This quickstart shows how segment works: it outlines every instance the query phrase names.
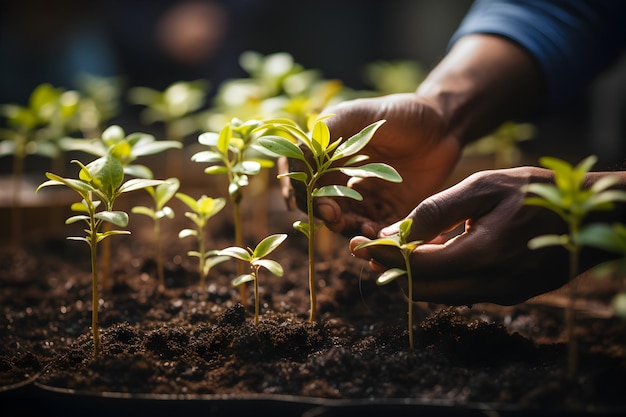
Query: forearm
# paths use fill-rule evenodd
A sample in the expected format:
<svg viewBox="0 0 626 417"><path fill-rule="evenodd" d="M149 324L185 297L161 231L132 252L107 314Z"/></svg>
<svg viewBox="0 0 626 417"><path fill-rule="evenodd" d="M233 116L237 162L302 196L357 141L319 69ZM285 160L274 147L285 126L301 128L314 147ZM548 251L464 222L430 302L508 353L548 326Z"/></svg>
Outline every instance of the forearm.
<svg viewBox="0 0 626 417"><path fill-rule="evenodd" d="M489 133L505 121L523 119L533 114L541 104L544 94L544 85L540 71L534 59L524 50L513 42L497 36L479 34L465 36L456 43L447 55L430 73L418 88L416 93L420 99L426 100L439 110L449 129L447 133L455 137L464 145Z"/></svg>

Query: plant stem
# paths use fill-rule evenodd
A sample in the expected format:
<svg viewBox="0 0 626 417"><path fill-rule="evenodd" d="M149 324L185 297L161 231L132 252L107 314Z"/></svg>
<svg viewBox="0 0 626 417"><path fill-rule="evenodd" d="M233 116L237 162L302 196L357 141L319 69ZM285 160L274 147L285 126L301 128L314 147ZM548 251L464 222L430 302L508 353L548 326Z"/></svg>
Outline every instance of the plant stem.
<svg viewBox="0 0 626 417"><path fill-rule="evenodd" d="M405 268L407 272L408 310L408 329L409 345L411 350L415 349L414 348L413 327L413 288L412 271L410 263L410 251L402 251L405 263Z"/></svg>
<svg viewBox="0 0 626 417"><path fill-rule="evenodd" d="M315 282L315 261L314 257L315 253L315 230L313 210L312 186L307 185L307 219L309 228L308 231L308 240L309 280L310 302L310 309L309 322L315 322L317 315L316 287Z"/></svg>
<svg viewBox="0 0 626 417"><path fill-rule="evenodd" d="M200 287L203 288L205 287L205 262L206 262L205 257L205 233L204 226L198 228L199 253L199 263L200 283Z"/></svg>
<svg viewBox="0 0 626 417"><path fill-rule="evenodd" d="M162 250L160 228L160 221L157 216L154 223L154 232L156 239L156 261L157 265L158 287L158 291L161 292L165 290L164 268L162 256Z"/></svg>
<svg viewBox="0 0 626 417"><path fill-rule="evenodd" d="M254 282L254 289L255 311L255 325L258 325L259 321L259 316L260 312L259 305L259 297L258 280L260 267L255 267L255 271L254 273L255 277Z"/></svg>
<svg viewBox="0 0 626 417"><path fill-rule="evenodd" d="M101 344L99 331L98 318L99 301L98 284L97 250L98 238L97 230L98 226L92 213L90 222L92 233L90 239L91 258L92 278L92 332L94 344L94 357L100 356L101 348Z"/></svg>

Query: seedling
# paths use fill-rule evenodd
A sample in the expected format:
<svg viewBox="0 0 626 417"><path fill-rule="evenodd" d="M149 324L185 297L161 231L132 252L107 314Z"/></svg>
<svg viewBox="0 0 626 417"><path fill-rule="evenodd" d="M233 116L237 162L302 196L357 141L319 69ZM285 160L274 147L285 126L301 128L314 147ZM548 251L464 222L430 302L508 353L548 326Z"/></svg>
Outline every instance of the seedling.
<svg viewBox="0 0 626 417"><path fill-rule="evenodd" d="M161 219L166 217L171 219L176 215L170 207L166 205L176 193L179 189L180 183L177 178L168 178L165 182L154 187L146 187L146 191L149 193L155 205L151 208L143 206L136 206L131 209L132 213L142 214L147 216L153 220L154 224L153 230L156 242L156 254L158 285L159 291L163 291L165 287L164 268L163 264L161 238Z"/></svg>
<svg viewBox="0 0 626 417"><path fill-rule="evenodd" d="M133 104L144 106L140 116L144 124L163 123L165 131L165 139L174 140L182 143L186 136L197 130L197 125L194 114L204 105L209 87L208 80L196 80L194 81L178 81L171 84L162 91L140 86L131 88L128 93L128 100ZM171 176L180 178L182 173L182 161L178 154L171 154L167 155L175 159L168 160L167 165Z"/></svg>
<svg viewBox="0 0 626 417"><path fill-rule="evenodd" d="M385 285L391 282L397 278L406 275L407 279L408 315L408 329L410 350L414 349L413 330L413 287L412 270L410 260L410 255L423 241L419 240L413 241L407 241L411 230L412 223L412 219L405 219L399 225L399 232L394 235L365 242L355 247L354 251L371 246L392 246L398 248L404 260L405 268L390 268L381 274L375 282L379 285Z"/></svg>
<svg viewBox="0 0 626 417"><path fill-rule="evenodd" d="M341 138L331 142L329 129L324 120L329 116L315 118L309 133L305 132L293 122L288 120L267 121L274 124L277 128L292 136L311 153L311 158L307 157L301 148L290 140L282 136L267 135L258 139L258 143L274 155L297 159L303 163L305 171L291 172L278 175L303 183L305 188L307 222L298 221L294 223L294 228L305 235L308 240L310 311L309 321L315 321L317 316L317 308L314 254L316 226L313 211L313 199L317 197L346 197L360 201L364 197L354 189L341 185L329 185L318 187L318 181L328 172L339 171L348 176L357 178L374 177L393 182L401 182L402 178L395 169L384 163L370 163L362 165L356 165L367 160L368 156L358 154L369 142L378 128L383 124L383 120L371 124L345 141Z"/></svg>
<svg viewBox="0 0 626 417"><path fill-rule="evenodd" d="M12 239L15 246L21 245L22 237L22 217L21 196L25 166L25 160L28 155L40 155L51 159L57 165L61 165L63 152L59 140L69 131L73 129L72 122L76 114L78 106L78 94L74 91L65 91L45 83L37 86L32 92L26 106L14 104L4 104L0 106L0 112L6 119L6 128L0 129L0 156L9 155L13 157L12 173L13 177L12 214Z"/></svg>
<svg viewBox="0 0 626 417"><path fill-rule="evenodd" d="M259 323L259 293L258 280L261 267L263 267L276 276L283 277L283 267L276 261L264 258L272 252L287 238L287 234L276 234L267 237L260 242L254 249L238 247L228 247L218 252L218 256L229 256L240 260L249 264L251 272L246 274L239 274L233 281L233 286L238 286L251 281L254 283L255 325Z"/></svg>
<svg viewBox="0 0 626 417"><path fill-rule="evenodd" d="M574 378L577 372L578 361L577 354L577 342L574 334L576 289L572 282L579 274L579 258L583 243L581 236L584 230L582 222L590 212L598 210L612 210L616 201L626 201L626 192L608 189L618 183L618 178L614 176L607 176L596 182L590 187L584 187L585 176L596 162L597 158L593 155L587 157L575 166L556 158L544 157L540 159L540 166L553 170L555 184L532 183L525 187L525 192L536 195L524 199L525 204L547 208L557 214L567 223L568 233L561 235L542 235L531 239L528 243L529 248L536 249L551 246L563 246L569 253L569 275L570 285L569 304L566 310L566 329L568 336L568 357L567 374L569 378Z"/></svg>
<svg viewBox="0 0 626 417"><path fill-rule="evenodd" d="M71 161L81 166L78 179L66 178L47 172L45 176L49 179L38 187L37 191L45 187L59 185L65 186L77 192L83 198L81 202L75 203L71 206L72 210L81 213L66 219L65 224L72 224L83 220L87 226L85 230L86 236L67 237L71 240L85 241L90 247L91 253L92 287L92 329L94 344L94 356L98 356L101 350L98 321L98 307L99 303L98 288L97 248L99 243L106 238L114 235L131 234L126 230L113 230L101 231L103 224L109 223L122 228L128 225L128 216L126 212L113 210L114 203L121 194L151 186L158 186L162 181L157 180L133 179L123 182L124 178L123 166L120 160L114 156L109 154L96 160L85 166L81 162L76 160Z"/></svg>
<svg viewBox="0 0 626 417"><path fill-rule="evenodd" d="M219 133L207 132L200 135L198 139L200 144L207 146L209 150L200 151L192 156L192 161L212 164L203 171L212 175L227 175L228 181L228 193L230 200L233 204L233 217L235 233L235 246L243 247L243 240L241 214L241 205L244 190L249 184L249 177L258 174L262 168L269 168L275 165L273 161L254 151L253 146L263 125L260 121L252 120L245 123L238 119L233 119L230 123L226 124ZM246 305L246 292L243 283L240 287L240 296L242 304ZM244 266L242 262L237 262L238 275L242 275Z"/></svg>
<svg viewBox="0 0 626 417"><path fill-rule="evenodd" d="M206 286L206 279L211 268L217 264L230 258L226 256L217 256L218 250L206 250L206 227L210 219L223 209L226 203L225 198L213 198L203 195L197 200L184 193L179 192L175 194L177 198L189 207L193 211L189 212L185 212L185 216L192 220L197 229L184 229L179 232L179 238L183 238L193 236L197 238L198 242L198 251L188 251L188 256L197 257L199 261L200 287Z"/></svg>

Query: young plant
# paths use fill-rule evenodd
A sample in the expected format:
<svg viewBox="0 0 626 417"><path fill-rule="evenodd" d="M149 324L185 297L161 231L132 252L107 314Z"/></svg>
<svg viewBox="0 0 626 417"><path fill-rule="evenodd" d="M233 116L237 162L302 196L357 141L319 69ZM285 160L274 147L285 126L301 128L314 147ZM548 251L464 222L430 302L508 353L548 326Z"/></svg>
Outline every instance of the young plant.
<svg viewBox="0 0 626 417"><path fill-rule="evenodd" d="M233 286L238 286L251 281L254 283L255 325L259 323L259 300L258 277L262 266L276 276L283 277L283 267L276 261L264 258L272 252L287 238L287 234L274 234L263 239L254 249L238 247L229 247L219 251L217 255L233 257L249 264L251 272L238 275L233 281Z"/></svg>
<svg viewBox="0 0 626 417"><path fill-rule="evenodd" d="M13 157L12 172L13 177L12 198L12 239L15 246L22 245L22 208L21 196L25 166L25 160L28 155L40 155L51 159L56 169L64 168L63 151L59 140L69 131L73 129L72 122L77 112L78 104L78 94L74 91L65 91L45 83L37 86L30 95L26 106L15 104L0 104L0 113L6 120L6 128L0 129L0 157L5 155Z"/></svg>
<svg viewBox="0 0 626 417"><path fill-rule="evenodd" d="M544 157L540 159L540 165L553 171L555 184L532 183L525 187L524 191L533 195L524 199L525 204L547 208L559 215L567 225L568 233L561 235L543 235L535 237L528 242L529 249L537 249L550 246L563 246L569 253L569 275L570 285L569 302L566 312L566 330L568 337L568 357L567 374L569 378L574 378L577 372L578 361L577 354L577 342L574 335L576 290L572 282L579 274L579 258L583 243L581 236L584 232L583 220L590 212L598 210L612 210L616 201L626 201L626 192L609 189L619 181L616 176L607 176L596 182L590 187L584 187L585 177L598 159L593 155L587 157L575 166L556 158Z"/></svg>
<svg viewBox="0 0 626 417"><path fill-rule="evenodd" d="M159 292L165 289L164 267L163 265L160 220L166 217L171 219L175 216L174 212L170 207L166 205L177 192L181 182L176 178L168 178L165 182L154 187L146 187L146 191L149 193L153 200L154 204L153 208L142 206L136 206L131 209L132 213L142 214L152 219L154 223L154 234L156 242L156 255L158 286Z"/></svg>
<svg viewBox="0 0 626 417"><path fill-rule="evenodd" d="M249 177L260 173L262 168L271 168L275 163L263 155L255 152L253 147L263 125L260 121L252 120L245 123L238 119L233 119L230 123L226 124L219 133L211 132L206 132L200 135L198 139L199 143L208 147L209 149L198 152L191 157L192 161L212 164L203 171L212 175L221 175L226 174L228 179L228 194L233 206L233 217L235 233L235 246L243 247L243 239L241 213L241 205L244 190L249 184ZM240 289L241 304L246 305L246 291L245 286L242 282ZM243 274L244 263L237 261L238 275Z"/></svg>
<svg viewBox="0 0 626 417"><path fill-rule="evenodd" d="M76 160L71 161L81 167L80 171L77 179L62 177L52 173L45 173L48 180L38 186L37 191L45 187L59 185L68 187L78 193L83 200L72 205L72 210L80 213L67 219L65 224L72 224L83 220L87 225L85 230L86 236L67 237L71 240L85 241L89 246L91 251L92 288L92 331L94 343L94 356L98 356L101 350L98 321L98 307L99 303L98 288L99 283L97 262L98 244L105 239L111 236L131 233L126 230L112 230L102 231L102 226L107 223L120 227L126 227L128 223L128 213L113 210L114 203L121 194L152 186L157 186L162 182L158 180L132 179L124 182L124 173L121 161L115 156L109 154L85 165Z"/></svg>
<svg viewBox="0 0 626 417"><path fill-rule="evenodd" d="M165 131L165 138L183 143L186 136L197 130L197 123L195 119L195 114L205 103L209 85L207 80L196 80L194 81L178 81L171 84L162 91L140 86L131 88L128 93L128 99L133 104L145 106L140 116L144 124L163 123ZM167 167L171 176L181 178L182 170L182 160L179 154L168 153Z"/></svg>
<svg viewBox="0 0 626 417"><path fill-rule="evenodd" d="M422 241L408 241L408 237L411 231L412 219L405 219L399 225L399 232L395 235L376 239L360 244L353 249L358 250L365 247L381 245L392 246L398 248L404 260L405 268L392 268L387 270L378 277L376 281L377 285L385 285L399 277L406 275L407 279L408 315L408 326L409 344L411 351L414 347L413 332L413 275L410 260L410 256L414 249L422 243Z"/></svg>
<svg viewBox="0 0 626 417"><path fill-rule="evenodd" d="M291 172L278 175L303 183L305 189L307 222L294 222L294 228L305 235L308 240L310 311L309 321L315 321L317 316L317 305L314 255L316 226L313 211L313 199L317 197L346 197L361 201L363 196L354 189L341 185L329 185L318 187L318 181L328 172L339 171L348 176L357 178L374 177L393 182L401 182L402 178L395 169L385 163L372 163L357 165L367 160L368 156L358 154L369 142L378 128L383 124L383 120L371 124L345 141L341 138L331 142L329 129L324 120L329 116L314 119L309 133L305 132L294 123L288 120L270 122L277 128L292 136L311 153L310 158L306 156L302 149L284 136L265 135L258 139L259 144L274 155L297 159L303 163L305 171Z"/></svg>
<svg viewBox="0 0 626 417"><path fill-rule="evenodd" d="M191 212L185 212L185 216L192 220L197 229L184 229L179 232L179 238L183 238L193 236L197 238L198 242L198 251L189 251L187 256L197 257L199 261L200 287L206 286L206 278L211 268L219 263L229 259L229 257L217 255L218 250L206 250L206 227L210 219L223 209L226 203L225 198L213 198L203 195L197 200L184 193L179 192L174 195L192 210Z"/></svg>

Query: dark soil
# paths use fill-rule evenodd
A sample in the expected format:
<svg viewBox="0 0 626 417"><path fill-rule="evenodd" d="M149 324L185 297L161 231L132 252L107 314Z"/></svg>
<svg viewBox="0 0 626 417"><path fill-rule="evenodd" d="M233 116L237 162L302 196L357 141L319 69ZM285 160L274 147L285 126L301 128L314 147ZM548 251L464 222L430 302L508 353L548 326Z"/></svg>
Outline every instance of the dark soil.
<svg viewBox="0 0 626 417"><path fill-rule="evenodd" d="M91 394L107 393L114 398L133 393L145 400L148 394L158 394L158 399L182 402L233 404L252 407L261 415L259 404L234 400L264 399L276 410L286 403L309 404L298 411L310 411L310 404L327 406L325 415L332 412L334 404L353 405L352 410L363 416L383 405L389 414L399 415L408 409L415 416L415 407L431 407L426 415L441 415L434 411L475 410L520 411L521 415L543 412L610 414L626 410L626 322L611 317L607 306L618 285L609 279L594 280L580 287L584 294L577 333L580 343L580 370L574 382L565 379L565 344L561 295L556 294L511 307L482 304L471 307L452 307L417 303L415 318L415 350L409 350L406 322L406 301L398 285L375 286L375 276L362 261L348 255L346 242L337 236L332 260L317 259L320 318L314 323L308 322L309 306L304 242L293 232L285 245L274 253L287 272L281 279L264 273L260 281L262 307L259 325L254 325L251 288L245 307L230 283L235 273L234 261L213 268L207 287L201 289L193 258L186 257L187 244L173 239L166 244L166 291L158 292L152 246L131 237L112 237L111 286L102 290L99 308L103 353L94 359L91 331L91 279L86 244L65 240L63 236L31 244L20 250L6 247L0 251L0 382L4 416L9 416L9 398L21 399L21 416L37 402L37 394L54 405L49 389L73 389L81 394L69 394L68 404L78 404ZM211 244L218 248L232 245L226 226L221 237L213 238ZM100 408L85 415L114 414ZM144 415L158 415L159 405ZM210 415L219 415L219 407L214 406ZM29 381L25 388L11 387ZM41 407L50 415L50 404ZM89 403L104 407L93 398Z"/></svg>

